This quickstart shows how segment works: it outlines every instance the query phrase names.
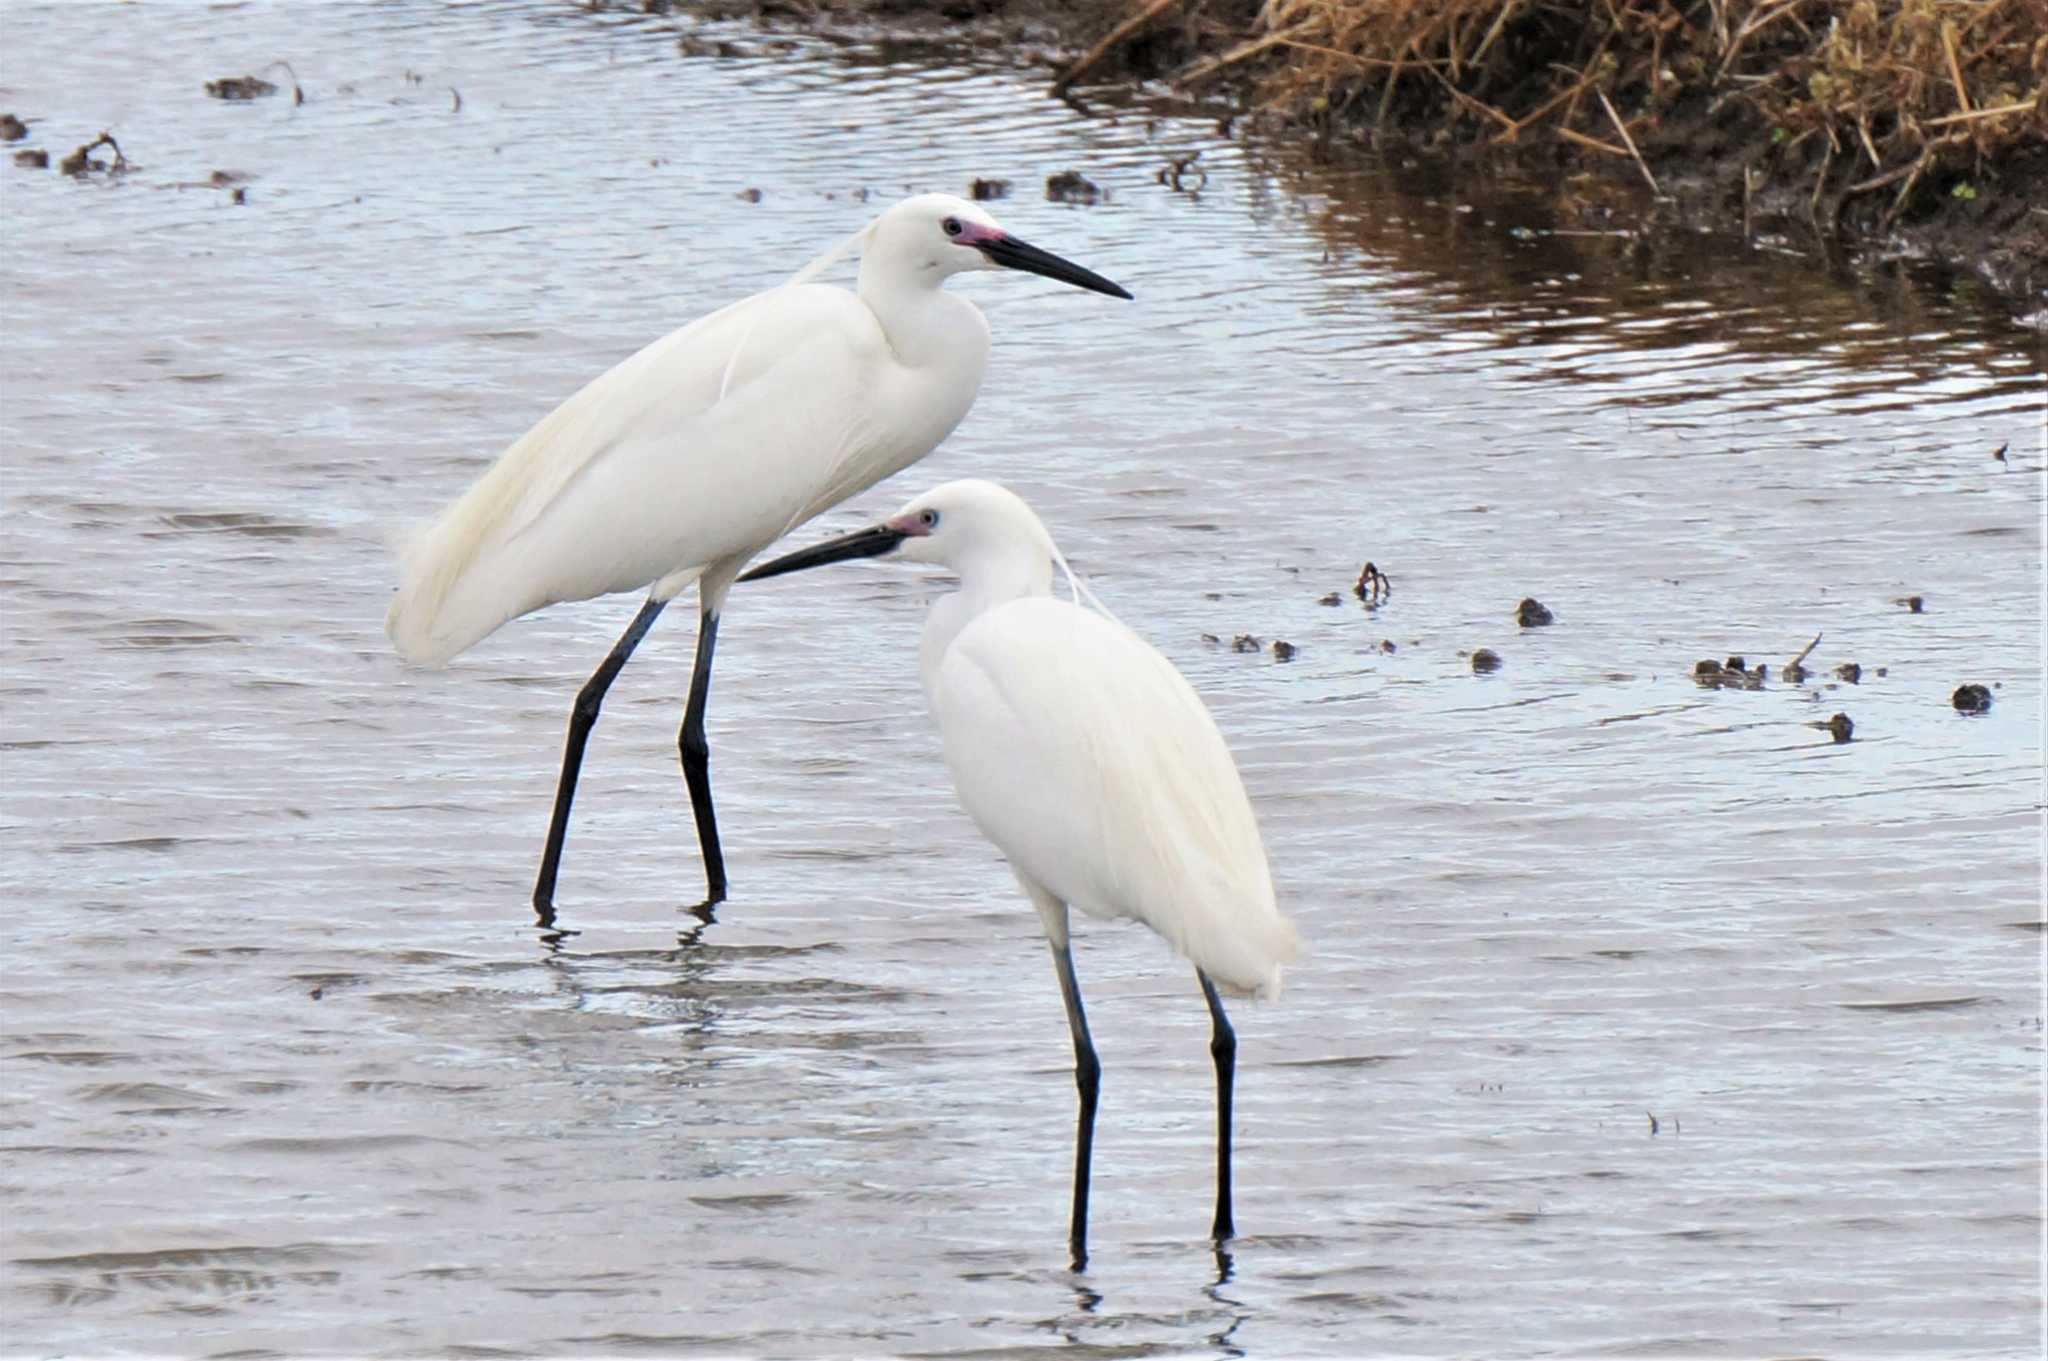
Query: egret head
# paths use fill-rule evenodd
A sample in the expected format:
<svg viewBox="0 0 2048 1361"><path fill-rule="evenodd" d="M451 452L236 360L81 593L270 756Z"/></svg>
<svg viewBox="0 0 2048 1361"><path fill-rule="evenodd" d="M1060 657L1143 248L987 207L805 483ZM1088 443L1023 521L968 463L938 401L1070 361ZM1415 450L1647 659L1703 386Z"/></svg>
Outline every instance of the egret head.
<svg viewBox="0 0 2048 1361"><path fill-rule="evenodd" d="M935 193L912 197L896 204L875 221L862 266L874 261L891 271L934 284L955 273L971 270L1017 269L1127 300L1132 295L1112 281L1016 238L977 205L955 196Z"/></svg>
<svg viewBox="0 0 2048 1361"><path fill-rule="evenodd" d="M1034 578L1041 568L1048 577L1057 550L1042 522L1021 498L1000 485L978 478L948 482L919 496L883 523L786 555L747 572L738 579L746 581L841 561L898 552L907 559L944 565L963 575L976 560L1002 559L1029 562Z"/></svg>

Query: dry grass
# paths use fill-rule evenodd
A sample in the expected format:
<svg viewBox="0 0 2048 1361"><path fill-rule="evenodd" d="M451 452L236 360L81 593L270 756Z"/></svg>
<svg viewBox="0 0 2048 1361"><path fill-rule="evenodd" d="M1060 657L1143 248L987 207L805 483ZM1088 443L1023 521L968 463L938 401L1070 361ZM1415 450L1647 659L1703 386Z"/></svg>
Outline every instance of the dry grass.
<svg viewBox="0 0 2048 1361"><path fill-rule="evenodd" d="M2048 0L1124 0L1118 43L1139 35L1181 58L1171 77L1191 87L1224 75L1250 81L1263 102L1307 119L1380 125L1392 117L1426 120L1444 138L1501 145L1551 138L1636 163L1654 187L1651 166L1684 156L1704 125L1761 138L1776 166L1820 164L1813 201L1828 193L1837 212L1847 200L1888 191L1887 223L1939 178L1960 197L1967 188L1954 179L2013 153L2048 146Z"/></svg>

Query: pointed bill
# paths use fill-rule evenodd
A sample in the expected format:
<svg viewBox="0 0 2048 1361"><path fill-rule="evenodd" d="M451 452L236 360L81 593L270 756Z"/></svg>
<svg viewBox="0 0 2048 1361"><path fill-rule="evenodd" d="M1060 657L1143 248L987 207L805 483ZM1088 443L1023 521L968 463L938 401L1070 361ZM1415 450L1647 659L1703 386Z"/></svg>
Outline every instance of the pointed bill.
<svg viewBox="0 0 2048 1361"><path fill-rule="evenodd" d="M1027 243L1007 233L974 242L990 261L1004 267L1017 269L1129 301L1133 296L1121 286L1087 269Z"/></svg>
<svg viewBox="0 0 2048 1361"><path fill-rule="evenodd" d="M783 556L747 571L737 579L742 582L765 578L852 559L880 556L893 550L908 536L905 532L885 524L854 532Z"/></svg>

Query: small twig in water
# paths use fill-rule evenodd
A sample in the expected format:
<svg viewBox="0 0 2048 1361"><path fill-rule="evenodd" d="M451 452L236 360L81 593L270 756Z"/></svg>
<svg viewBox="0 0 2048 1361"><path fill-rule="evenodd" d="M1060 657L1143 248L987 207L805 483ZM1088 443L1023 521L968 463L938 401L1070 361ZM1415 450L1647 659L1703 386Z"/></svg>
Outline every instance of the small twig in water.
<svg viewBox="0 0 2048 1361"><path fill-rule="evenodd" d="M1369 560L1363 567L1353 593L1371 609L1376 609L1380 603L1391 596L1391 584L1389 578Z"/></svg>
<svg viewBox="0 0 2048 1361"><path fill-rule="evenodd" d="M1781 673L1787 681L1797 684L1807 675L1803 664L1821 640L1822 634L1817 632L1815 637L1794 657L1783 667Z"/></svg>
<svg viewBox="0 0 2048 1361"><path fill-rule="evenodd" d="M305 101L304 92L297 78L294 70L288 61L280 59L263 68L263 73L280 66L292 82L294 101L294 106L302 106Z"/></svg>

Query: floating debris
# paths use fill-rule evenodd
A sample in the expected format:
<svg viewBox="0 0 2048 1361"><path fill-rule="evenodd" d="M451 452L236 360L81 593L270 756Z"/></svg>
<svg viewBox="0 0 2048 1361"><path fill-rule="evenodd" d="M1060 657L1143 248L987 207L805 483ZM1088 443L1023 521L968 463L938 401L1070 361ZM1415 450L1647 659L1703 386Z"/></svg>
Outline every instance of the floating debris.
<svg viewBox="0 0 2048 1361"><path fill-rule="evenodd" d="M1991 691L1984 685L1969 682L1957 688L1952 694L1952 705L1961 714L1976 715L1988 712L1993 704Z"/></svg>
<svg viewBox="0 0 2048 1361"><path fill-rule="evenodd" d="M1219 646L1221 643L1220 636L1205 632L1200 635L1203 642L1211 646Z"/></svg>
<svg viewBox="0 0 2048 1361"><path fill-rule="evenodd" d="M1767 664L1760 664L1753 670L1747 669L1742 656L1731 656L1721 663L1708 658L1697 662L1692 672L1693 679L1703 688L1761 689L1768 671Z"/></svg>
<svg viewBox="0 0 2048 1361"><path fill-rule="evenodd" d="M1277 662L1290 662L1296 657L1298 650L1296 646L1288 642L1280 640L1275 640L1272 644L1272 651Z"/></svg>
<svg viewBox="0 0 2048 1361"><path fill-rule="evenodd" d="M1547 626L1554 623L1554 616L1551 610L1532 597L1522 599L1517 607L1516 616L1518 624L1525 628Z"/></svg>
<svg viewBox="0 0 2048 1361"><path fill-rule="evenodd" d="M1835 674L1840 680L1852 684L1859 684L1862 676L1862 669L1858 663L1852 661L1840 664L1835 670Z"/></svg>
<svg viewBox="0 0 2048 1361"><path fill-rule="evenodd" d="M1835 743L1844 744L1852 740L1855 725L1846 713L1837 712L1827 722L1814 725L1822 728L1830 733Z"/></svg>
<svg viewBox="0 0 2048 1361"><path fill-rule="evenodd" d="M761 202L764 196L763 191L756 187L749 187L738 192L737 197L741 200L750 204Z"/></svg>
<svg viewBox="0 0 2048 1361"><path fill-rule="evenodd" d="M1924 597L1917 595L1895 598L1891 603L1904 606L1912 613L1919 614L1924 612Z"/></svg>
<svg viewBox="0 0 2048 1361"><path fill-rule="evenodd" d="M1487 674L1498 670L1501 665L1501 658L1494 650L1486 648L1480 648L1473 652L1470 659L1471 668L1475 674Z"/></svg>
<svg viewBox="0 0 2048 1361"><path fill-rule="evenodd" d="M278 86L256 76L236 76L205 82L205 90L209 96L228 101L247 101L276 94Z"/></svg>
<svg viewBox="0 0 2048 1361"><path fill-rule="evenodd" d="M1377 609L1391 594L1391 581L1373 562L1369 561L1364 564L1358 579L1353 588L1353 593L1371 610Z"/></svg>
<svg viewBox="0 0 2048 1361"><path fill-rule="evenodd" d="M204 83L208 96L229 101L247 101L276 94L278 86L264 79L261 73L254 75L232 76ZM279 59L262 68L262 73L282 69L291 81L294 107L305 104L305 95L289 62ZM406 77L410 83L419 84L422 79L407 71Z"/></svg>
<svg viewBox="0 0 2048 1361"><path fill-rule="evenodd" d="M2011 467L2007 459L2007 454L2009 447L2009 441L2002 444L1994 451L1993 458L1997 461L2007 464L2008 471Z"/></svg>
<svg viewBox="0 0 2048 1361"><path fill-rule="evenodd" d="M1809 673L1804 663L1818 645L1823 635L1818 632L1811 641L1792 659L1780 670L1787 683L1796 684L1803 682Z"/></svg>
<svg viewBox="0 0 2048 1361"><path fill-rule="evenodd" d="M21 140L28 136L29 130L28 125L12 113L0 114L0 141L11 142Z"/></svg>
<svg viewBox="0 0 2048 1361"><path fill-rule="evenodd" d="M683 56L712 56L720 58L740 58L752 55L739 44L726 40L707 40L684 34L679 40L678 49Z"/></svg>
<svg viewBox="0 0 2048 1361"><path fill-rule="evenodd" d="M1382 639L1379 645L1379 649L1382 654L1394 654L1397 650L1397 645L1392 639Z"/></svg>
<svg viewBox="0 0 2048 1361"><path fill-rule="evenodd" d="M47 168L49 164L49 156L46 150L38 149L26 149L15 153L13 159L15 164L30 168Z"/></svg>
<svg viewBox="0 0 2048 1361"><path fill-rule="evenodd" d="M81 177L92 173L125 174L133 168L111 135L103 131L94 141L79 147L60 161L59 170L66 175ZM110 164L92 159L91 153L104 145L114 152L114 161Z"/></svg>
<svg viewBox="0 0 2048 1361"><path fill-rule="evenodd" d="M1050 176L1046 182L1046 198L1052 202L1092 205L1098 202L1102 196L1102 192L1098 186L1075 171L1063 171Z"/></svg>
<svg viewBox="0 0 2048 1361"><path fill-rule="evenodd" d="M976 178L971 181L970 196L975 201L990 201L1008 198L1013 184L1009 180L993 178Z"/></svg>
<svg viewBox="0 0 2048 1361"><path fill-rule="evenodd" d="M1247 634L1239 634L1233 640L1231 644L1232 651L1239 653L1255 653L1260 651L1262 647L1261 641L1253 635Z"/></svg>
<svg viewBox="0 0 2048 1361"><path fill-rule="evenodd" d="M1329 592L1318 601L1320 606L1332 607L1341 605L1341 596L1336 592Z"/></svg>
<svg viewBox="0 0 2048 1361"><path fill-rule="evenodd" d="M1177 192L1198 194L1207 187L1208 179L1206 171L1199 163L1201 153L1198 151L1190 155L1173 159L1159 170L1156 177L1157 182Z"/></svg>

